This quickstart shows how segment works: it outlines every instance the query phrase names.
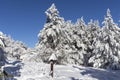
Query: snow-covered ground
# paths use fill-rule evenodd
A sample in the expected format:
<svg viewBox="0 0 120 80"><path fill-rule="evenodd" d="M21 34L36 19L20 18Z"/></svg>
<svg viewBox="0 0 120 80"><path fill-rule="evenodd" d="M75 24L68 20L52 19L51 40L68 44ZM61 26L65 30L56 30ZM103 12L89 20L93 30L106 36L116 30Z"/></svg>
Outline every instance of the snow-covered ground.
<svg viewBox="0 0 120 80"><path fill-rule="evenodd" d="M118 70L115 71L102 69L97 69L89 67L85 67L73 65L55 65L54 68L54 80L120 80L120 71ZM52 80L49 74L50 72L50 65L48 64L43 63L29 62L25 62L25 63L20 71L21 76L20 77L16 77L17 80Z"/></svg>

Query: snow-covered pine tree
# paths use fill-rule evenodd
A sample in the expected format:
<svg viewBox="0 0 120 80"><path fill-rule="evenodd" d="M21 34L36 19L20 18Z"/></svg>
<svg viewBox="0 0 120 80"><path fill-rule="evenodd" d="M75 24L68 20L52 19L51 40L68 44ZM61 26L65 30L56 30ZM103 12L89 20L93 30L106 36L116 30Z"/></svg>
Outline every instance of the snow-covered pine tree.
<svg viewBox="0 0 120 80"><path fill-rule="evenodd" d="M96 42L98 39L98 38L100 31L99 21L97 20L93 21L92 18L88 24L87 28L86 29L86 36L88 40L86 43L87 43L87 48L86 50L87 54L86 55L87 59L86 57L87 66L91 66L90 62L89 64L89 58L90 60L91 56L94 56L94 52L93 52L96 47Z"/></svg>
<svg viewBox="0 0 120 80"><path fill-rule="evenodd" d="M120 62L119 64L120 60L119 56L120 54L120 45L119 47L120 43L120 34L119 36L120 32L120 28L116 25L118 24L115 24L110 13L110 11L108 8L107 12L107 16L106 16L104 21L103 22L104 26L103 26L99 35L99 38L96 43L96 47L94 51L95 55L94 54L92 58L91 56L91 60L89 60L93 62L93 67L106 68L116 69L120 69Z"/></svg>
<svg viewBox="0 0 120 80"><path fill-rule="evenodd" d="M85 65L84 61L85 61L84 54L86 54L85 49L86 49L86 45L83 42L82 40L86 40L86 37L85 37L86 35L85 34L86 25L83 19L83 17L81 17L82 18L77 20L77 22L74 25L71 25L71 23L65 27L67 27L68 26L69 29L66 29L66 31L68 31L68 33L70 37L70 43L67 44L69 46L67 47L67 54L66 54L66 57L67 58L66 61L67 63L70 63L70 64ZM69 25L71 25L70 27Z"/></svg>
<svg viewBox="0 0 120 80"><path fill-rule="evenodd" d="M43 61L46 61L44 62L48 61L49 56L53 53L56 53L56 48L58 45L61 39L62 31L62 29L61 29L64 23L64 19L59 16L59 11L57 10L55 5L53 3L50 8L45 12L47 17L46 24L44 26L43 31L42 29L38 35L39 39L39 41L36 47L39 52L40 49L40 54L38 54L42 57Z"/></svg>

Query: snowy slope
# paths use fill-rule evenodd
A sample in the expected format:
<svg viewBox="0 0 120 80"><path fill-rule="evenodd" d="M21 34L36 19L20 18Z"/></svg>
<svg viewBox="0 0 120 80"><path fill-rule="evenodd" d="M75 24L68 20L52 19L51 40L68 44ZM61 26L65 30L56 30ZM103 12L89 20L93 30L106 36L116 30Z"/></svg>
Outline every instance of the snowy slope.
<svg viewBox="0 0 120 80"><path fill-rule="evenodd" d="M120 78L120 72L119 70L113 71L111 70L97 69L89 67L85 67L72 65L55 65L54 78L54 80L119 80ZM50 76L49 75L50 66L51 65L42 63L30 62L25 62L25 63L21 70L20 69L21 75L20 77L17 77L17 80L52 80Z"/></svg>

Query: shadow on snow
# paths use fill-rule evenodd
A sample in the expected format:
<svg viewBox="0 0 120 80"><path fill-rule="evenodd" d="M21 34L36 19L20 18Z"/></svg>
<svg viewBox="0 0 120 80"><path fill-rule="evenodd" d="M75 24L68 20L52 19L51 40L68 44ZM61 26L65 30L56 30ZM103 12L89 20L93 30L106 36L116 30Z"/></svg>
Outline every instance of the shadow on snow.
<svg viewBox="0 0 120 80"><path fill-rule="evenodd" d="M99 80L120 80L120 70L109 70L105 69L107 70L103 69L94 69L89 67L85 68L82 68L75 66L72 67L75 68L79 70L81 72L79 73L83 75L83 76L87 75L93 77L91 78L95 78ZM71 77L71 80L80 80L82 79L77 79L73 77Z"/></svg>

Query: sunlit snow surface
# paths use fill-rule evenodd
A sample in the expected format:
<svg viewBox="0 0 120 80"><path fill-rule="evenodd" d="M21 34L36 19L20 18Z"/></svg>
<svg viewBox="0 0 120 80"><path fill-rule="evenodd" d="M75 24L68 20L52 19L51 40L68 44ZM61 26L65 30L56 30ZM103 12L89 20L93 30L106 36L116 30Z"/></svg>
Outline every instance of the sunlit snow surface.
<svg viewBox="0 0 120 80"><path fill-rule="evenodd" d="M120 72L119 70L113 71L111 70L97 69L89 67L85 67L72 65L55 65L54 68L54 80L120 80ZM20 69L21 75L20 77L16 77L17 80L52 80L49 74L50 70L50 65L48 64L43 63L29 62L25 62L25 63L21 70Z"/></svg>

